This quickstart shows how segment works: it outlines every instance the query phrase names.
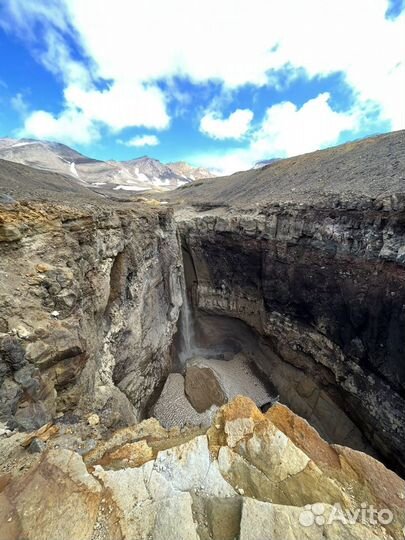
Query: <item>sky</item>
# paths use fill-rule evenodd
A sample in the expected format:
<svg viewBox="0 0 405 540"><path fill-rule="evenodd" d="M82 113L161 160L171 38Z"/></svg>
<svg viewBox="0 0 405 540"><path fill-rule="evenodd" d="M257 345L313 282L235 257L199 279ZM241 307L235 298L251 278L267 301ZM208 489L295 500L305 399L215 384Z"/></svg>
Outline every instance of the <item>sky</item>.
<svg viewBox="0 0 405 540"><path fill-rule="evenodd" d="M256 161L297 155L370 135L405 128L405 0L33 0L0 0L0 137L28 137L62 142L93 158L124 160L147 154L164 162L184 160L195 166L210 167L224 173L250 168Z"/></svg>

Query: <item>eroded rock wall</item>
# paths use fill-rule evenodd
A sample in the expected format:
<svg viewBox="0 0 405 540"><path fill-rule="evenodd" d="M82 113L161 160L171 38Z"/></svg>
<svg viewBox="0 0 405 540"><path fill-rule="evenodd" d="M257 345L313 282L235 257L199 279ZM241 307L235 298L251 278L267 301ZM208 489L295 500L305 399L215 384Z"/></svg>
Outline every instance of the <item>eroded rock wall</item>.
<svg viewBox="0 0 405 540"><path fill-rule="evenodd" d="M382 201L357 198L356 202L333 199L321 204L276 204L246 212L232 210L180 211L178 217L184 248L190 261L187 281L199 316L220 315L241 320L253 329L261 342L261 353L255 359L279 389L281 399L307 418L331 440L362 448L358 429L379 452L403 471L405 462L405 393L405 220L404 203L395 196Z"/></svg>
<svg viewBox="0 0 405 540"><path fill-rule="evenodd" d="M73 206L45 203L17 203L1 207L0 222L0 421L14 427L29 429L40 426L59 413L74 413L81 417L89 411L98 411L105 426L130 423L139 419L154 389L168 373L170 366L169 348L175 331L181 303L180 276L180 259L175 225L170 210L126 205L102 207L83 203Z"/></svg>

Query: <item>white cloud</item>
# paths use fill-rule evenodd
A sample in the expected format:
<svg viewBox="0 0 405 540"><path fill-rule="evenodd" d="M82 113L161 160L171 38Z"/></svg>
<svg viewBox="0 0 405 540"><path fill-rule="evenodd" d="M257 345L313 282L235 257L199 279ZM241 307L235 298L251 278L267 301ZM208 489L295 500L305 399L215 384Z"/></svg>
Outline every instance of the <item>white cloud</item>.
<svg viewBox="0 0 405 540"><path fill-rule="evenodd" d="M166 111L164 95L158 87L152 85L146 86L136 83L131 84L115 83L106 90L85 90L78 85L69 85L65 91L65 96L68 103L82 111L85 115L93 120L104 123L114 131L119 131L128 126L134 127L141 126L159 129L163 129L169 126L169 117Z"/></svg>
<svg viewBox="0 0 405 540"><path fill-rule="evenodd" d="M195 82L217 81L227 90L244 85L279 85L279 70L288 65L291 78L298 72L311 77L341 72L356 96L357 111L367 111L365 105L370 102L379 107L381 120L388 120L394 130L405 126L405 66L403 38L405 34L405 13L393 21L385 19L387 0L341 0L337 2L321 0L210 0L203 2L196 0L87 0L3 0L3 10L8 10L9 26L14 31L33 36L36 22L41 21L44 31L36 34L43 36L46 51L38 55L38 59L50 69L62 75L65 86L65 111L52 119L60 123L75 110L84 125L88 121L95 133L99 122L114 131L131 126L165 129L170 122L166 97L156 84L159 79L169 81L174 77L186 77ZM81 44L84 59L73 58L66 35ZM111 81L108 89L101 91L96 83L102 79ZM329 140L328 126L322 126ZM269 135L263 131L263 137L267 140Z"/></svg>
<svg viewBox="0 0 405 540"><path fill-rule="evenodd" d="M289 101L277 104L267 109L264 119L260 128L254 135L250 147L251 154L259 159L275 155L284 157L296 155L312 151L328 145L334 143L343 131L356 129L358 120L353 113L339 113L332 110L328 102L330 97L328 93L323 93L308 101L300 108Z"/></svg>
<svg viewBox="0 0 405 540"><path fill-rule="evenodd" d="M39 138L49 138L62 141L68 144L90 144L100 138L100 130L103 125L107 126L112 132L118 132L126 127L142 127L162 129L168 126L170 120L165 108L165 99L163 93L156 87L151 86L147 87L135 84L131 86L113 84L110 88L103 90L86 90L79 84L71 84L65 90L66 107L57 116L45 111L35 111L26 115L24 126L20 131L20 136L29 136Z"/></svg>
<svg viewBox="0 0 405 540"><path fill-rule="evenodd" d="M41 21L50 24L56 29L60 31L66 31L68 26L67 15L67 11L61 7L60 3L54 0L41 0L41 3L36 0L4 0L2 3L2 16L0 19L0 27L1 27L18 35L24 39L35 40L36 30L32 24L32 20Z"/></svg>
<svg viewBox="0 0 405 540"><path fill-rule="evenodd" d="M207 112L202 118L200 122L200 131L213 138L222 140L231 138L236 139L240 139L248 130L253 117L253 112L248 109L238 109L230 114L228 118L221 118L219 114L211 111Z"/></svg>
<svg viewBox="0 0 405 540"><path fill-rule="evenodd" d="M288 157L313 151L336 142L342 132L349 130L356 130L359 126L360 118L355 111L343 113L333 111L328 102L330 95L326 93L322 93L308 101L300 108L288 101L274 105L267 109L260 127L253 132L249 144L246 148L239 148L217 155L208 155L196 156L193 160L205 166L217 167L224 175L239 170L249 169L255 161L275 157Z"/></svg>
<svg viewBox="0 0 405 540"><path fill-rule="evenodd" d="M148 135L144 135L136 136L127 141L125 141L119 140L120 143L130 147L155 146L159 144L159 139L154 135Z"/></svg>
<svg viewBox="0 0 405 540"><path fill-rule="evenodd" d="M99 139L100 135L99 131L93 124L91 120L78 111L73 109L65 109L59 116L55 116L45 111L41 110L33 112L26 118L24 128L20 131L19 136L24 137L30 136L35 138L52 140L64 142L67 144L89 144Z"/></svg>
<svg viewBox="0 0 405 540"><path fill-rule="evenodd" d="M161 78L185 75L198 82L213 80L222 81L228 88L246 84L266 84L269 70L276 70L288 64L294 69L302 69L310 76L330 74L339 71L344 72L348 82L356 91L360 100L375 100L381 105L383 115L397 127L405 123L403 89L405 84L403 42L405 14L394 21L385 19L387 0L341 0L337 2L318 0L221 0L207 0L202 3L195 0L139 0L135 2L131 0L66 0L71 17L86 50L97 66L99 75L116 80L152 81ZM134 21L139 21L134 32ZM93 23L97 12L97 24Z"/></svg>

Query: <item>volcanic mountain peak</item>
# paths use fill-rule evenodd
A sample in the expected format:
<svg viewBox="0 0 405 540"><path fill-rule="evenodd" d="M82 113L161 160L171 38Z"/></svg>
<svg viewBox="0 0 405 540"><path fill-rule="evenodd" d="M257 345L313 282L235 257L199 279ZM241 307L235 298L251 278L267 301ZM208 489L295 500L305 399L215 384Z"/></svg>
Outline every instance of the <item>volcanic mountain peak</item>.
<svg viewBox="0 0 405 540"><path fill-rule="evenodd" d="M153 189L164 190L170 190L204 177L213 176L208 172L201 169L195 169L186 163L182 164L182 172L175 167L163 164L159 160L145 156L121 162L112 160L106 161L92 159L61 143L48 141L40 141L32 139L19 139L5 138L0 140L0 158L32 167L38 169L51 171L68 175L85 184L95 185L100 189L106 189L111 188L115 190L142 191Z"/></svg>
<svg viewBox="0 0 405 540"><path fill-rule="evenodd" d="M192 178L193 180L197 180L206 178L210 178L216 176L213 171L200 167L195 168L186 162L182 161L174 162L167 164L170 168L178 174L181 175Z"/></svg>

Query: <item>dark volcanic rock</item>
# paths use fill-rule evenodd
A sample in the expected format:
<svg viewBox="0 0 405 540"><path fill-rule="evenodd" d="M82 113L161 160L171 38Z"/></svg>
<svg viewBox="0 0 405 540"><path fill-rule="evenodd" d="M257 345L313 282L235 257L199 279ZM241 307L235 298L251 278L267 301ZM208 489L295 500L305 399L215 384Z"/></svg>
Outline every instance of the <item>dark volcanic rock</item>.
<svg viewBox="0 0 405 540"><path fill-rule="evenodd" d="M361 430L370 442L391 461L403 464L405 435L405 342L405 266L402 260L402 246L405 242L405 212L370 209L282 208L275 207L260 211L253 215L196 216L180 222L184 244L191 257L195 275L188 276L197 308L206 313L242 319L262 336L271 352L262 367L277 386L276 364L278 358L318 383L317 395L323 390L337 405L329 408L332 415L340 407ZM302 401L300 412L315 423L328 412L314 410L314 404L311 397ZM281 398L288 402L293 398L279 386ZM339 435L332 429L329 434L331 439ZM329 417L332 426L337 422Z"/></svg>
<svg viewBox="0 0 405 540"><path fill-rule="evenodd" d="M242 185L242 174L208 183L205 190L198 186L177 192L177 198L189 193L195 208L178 210L178 219L187 262L187 279L200 327L196 336L215 336L215 346L221 341L218 325L209 323L209 316L220 316L244 322L254 331L251 340L257 342L252 349L255 361L277 387L281 399L306 418L331 441L370 451L370 445L383 455L392 466L405 469L405 214L403 131L276 163L264 169L247 173ZM204 202L233 188L234 208L208 207ZM340 165L343 177L337 178L333 165ZM321 172L325 189L317 191ZM350 180L355 173L357 177L356 184ZM292 177L302 171L295 182ZM265 175L269 175L266 188Z"/></svg>

